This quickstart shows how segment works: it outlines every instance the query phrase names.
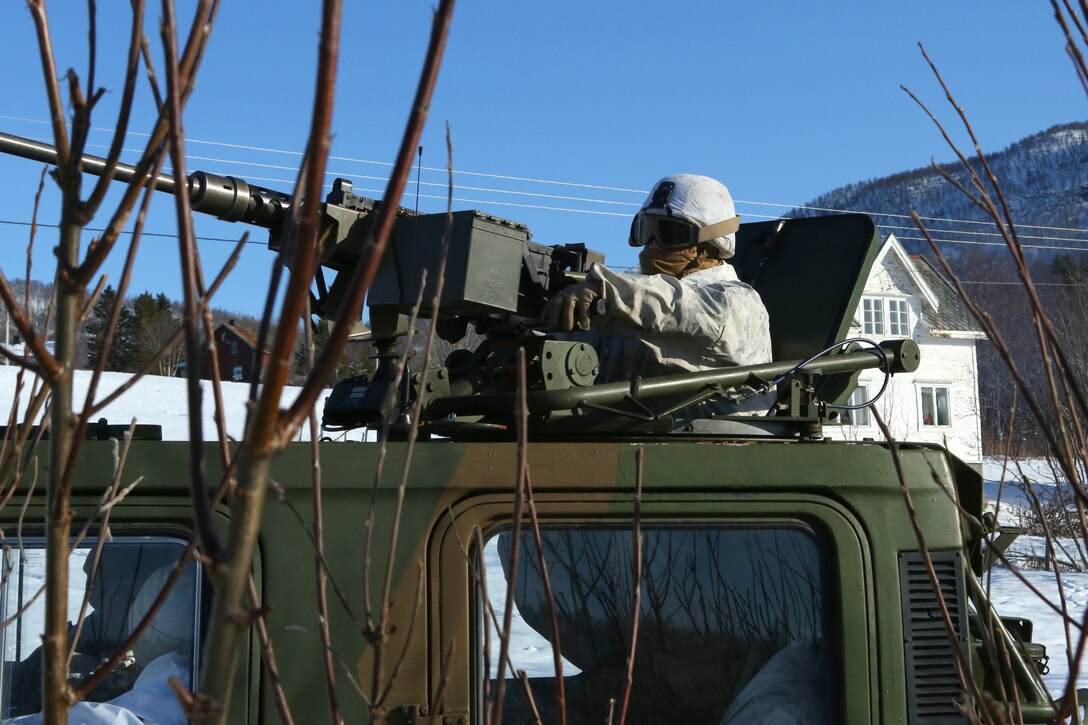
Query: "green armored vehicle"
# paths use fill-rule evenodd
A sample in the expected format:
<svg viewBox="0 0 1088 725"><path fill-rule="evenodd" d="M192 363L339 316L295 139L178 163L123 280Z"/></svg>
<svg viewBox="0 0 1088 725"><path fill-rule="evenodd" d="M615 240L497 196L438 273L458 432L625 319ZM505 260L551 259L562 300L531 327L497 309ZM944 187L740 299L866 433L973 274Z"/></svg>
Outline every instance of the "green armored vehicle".
<svg viewBox="0 0 1088 725"><path fill-rule="evenodd" d="M844 339L881 239L868 216L846 215L743 225L732 264L761 296L770 314L773 364L596 384L598 358L591 344L536 329L541 306L603 257L579 246L538 246L521 225L475 212L453 214L441 306L431 306L447 216L402 213L368 300L378 367L372 376L341 382L326 401L324 423L328 429L383 429L390 443L322 443L325 559L330 577L329 622L341 710L348 723L379 716L394 722L527 722L942 723L1006 714L1035 724L1057 715L1037 676L1046 654L1031 639L1031 622L998 617L979 583L996 531L983 512L981 476L940 446L905 443L832 441L824 435L852 394L859 370L878 367L890 375L918 367L915 344ZM70 612L87 614L73 635L72 678L79 679L111 655L150 608L192 537L187 444L158 441L153 430L129 451L124 478L143 482L110 511L108 541L92 526L72 558ZM298 442L276 459L272 475L285 502L267 504L253 571L254 594L265 607L276 660L275 676L253 627L245 638L228 719L232 723L277 721L276 679L299 722L327 718L325 656L320 637L311 530L311 445ZM109 717L126 708L152 722L174 722L179 713L168 682L196 682L210 598L202 563L187 566L141 640L81 707ZM3 588L4 652L0 699L4 719L37 712L38 675L44 498L32 495L24 512L8 506L0 519L11 552ZM229 178L197 173L189 183L195 209L275 229L288 197ZM351 271L375 201L352 195L350 184L339 180L324 206L327 270ZM103 424L84 445L72 500L77 522L91 519L114 470L114 443L124 428ZM484 341L430 370L405 354L405 315L417 300L442 335L454 341L471 325ZM771 395L766 414L685 419L678 412L708 399L738 400L756 390ZM388 579L392 629L378 653L367 636ZM317 282L316 310L335 321L341 275ZM6 149L50 160L36 144L5 137ZM518 386L518 350L524 350L526 387ZM230 509L219 506L215 523L225 530Z"/></svg>

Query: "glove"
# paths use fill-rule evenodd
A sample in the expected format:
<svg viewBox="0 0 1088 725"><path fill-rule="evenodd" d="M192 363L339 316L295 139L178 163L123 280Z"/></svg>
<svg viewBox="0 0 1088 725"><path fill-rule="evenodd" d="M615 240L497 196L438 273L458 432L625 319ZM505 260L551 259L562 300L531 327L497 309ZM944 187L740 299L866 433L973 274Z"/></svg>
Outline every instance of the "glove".
<svg viewBox="0 0 1088 725"><path fill-rule="evenodd" d="M549 329L565 332L590 329L590 312L596 301L602 296L594 284L583 283L566 287L546 304L541 315L541 322Z"/></svg>

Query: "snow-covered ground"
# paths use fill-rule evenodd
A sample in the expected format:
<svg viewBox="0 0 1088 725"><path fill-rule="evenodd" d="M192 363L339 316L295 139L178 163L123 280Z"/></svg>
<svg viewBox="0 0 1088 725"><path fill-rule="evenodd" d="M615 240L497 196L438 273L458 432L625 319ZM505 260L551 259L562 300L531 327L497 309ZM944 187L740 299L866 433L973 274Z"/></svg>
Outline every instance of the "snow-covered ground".
<svg viewBox="0 0 1088 725"><path fill-rule="evenodd" d="M1021 568L1018 575L1005 566L995 565L989 578L982 583L991 587L991 596L996 610L1003 616L1027 618L1034 622L1033 641L1045 645L1050 659L1048 673L1045 680L1052 693L1061 692L1068 678L1069 668L1066 631L1061 614L1043 602L1031 590L1028 583L1042 594L1056 607L1060 608L1062 594L1070 617L1077 622L1083 621L1088 602L1088 573L1068 571L1061 573L1061 587L1054 572ZM1024 525L1023 514L1030 506L1031 498L1022 485L1025 480L1031 483L1036 497L1045 499L1053 494L1063 476L1043 459L1032 459L1006 462L1001 459L986 459L983 468L987 508L998 511L1000 523L1007 526ZM1009 550L1009 559L1044 558L1046 545L1044 538L1037 536L1023 536ZM1078 562L1086 559L1085 554L1078 554L1078 547L1083 550L1086 542L1070 539L1057 539L1059 560ZM1078 670L1077 687L1088 687L1087 662L1083 660ZM1077 632L1075 627L1072 631L1072 646L1076 646Z"/></svg>
<svg viewBox="0 0 1088 725"><path fill-rule="evenodd" d="M162 426L163 440L189 440L186 379L156 376L145 376L128 391L98 414L94 419L105 418L111 424L129 424L135 417L137 424L157 424ZM228 436L236 440L243 436L250 385L246 383L234 383L226 382L221 384ZM6 417L16 393L18 368L11 366L0 366L0 410ZM205 440L216 440L214 395L210 382L203 380L202 425ZM96 400L101 400L132 377L128 373L104 373L97 389ZM91 378L91 371L75 371L74 397L77 409L82 408ZM294 401L300 391L299 387L286 387L281 398L281 407L286 407ZM21 411L25 411L29 396L31 376L27 375L20 397ZM300 432L302 439L308 440L308 426L303 426ZM319 414L325 396L321 395L317 403Z"/></svg>

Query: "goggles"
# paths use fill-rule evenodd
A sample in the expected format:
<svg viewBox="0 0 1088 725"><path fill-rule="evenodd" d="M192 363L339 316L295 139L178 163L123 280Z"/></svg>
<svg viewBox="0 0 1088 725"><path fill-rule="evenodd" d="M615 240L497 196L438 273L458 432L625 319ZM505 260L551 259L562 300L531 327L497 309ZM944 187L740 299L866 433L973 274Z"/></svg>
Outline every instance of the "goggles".
<svg viewBox="0 0 1088 725"><path fill-rule="evenodd" d="M630 246L645 246L656 239L659 245L670 248L688 248L704 242L736 232L739 228L740 220L738 216L702 227L679 217L640 213L633 219L629 240Z"/></svg>

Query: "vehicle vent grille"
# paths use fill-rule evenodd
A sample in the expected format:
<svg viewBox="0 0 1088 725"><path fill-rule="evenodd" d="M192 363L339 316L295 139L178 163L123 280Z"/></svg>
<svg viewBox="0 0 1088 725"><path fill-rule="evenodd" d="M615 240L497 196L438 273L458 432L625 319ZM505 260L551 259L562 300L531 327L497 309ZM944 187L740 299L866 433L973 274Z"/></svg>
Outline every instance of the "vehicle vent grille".
<svg viewBox="0 0 1088 725"><path fill-rule="evenodd" d="M956 654L950 645L937 597L928 574L924 557L919 553L901 553L899 559L901 589L903 606L908 708L909 722L930 725L965 722L954 703L963 697L957 671ZM931 553L931 559L961 650L965 647L966 615L962 579L962 561L959 552Z"/></svg>

